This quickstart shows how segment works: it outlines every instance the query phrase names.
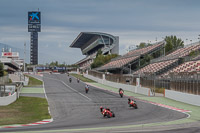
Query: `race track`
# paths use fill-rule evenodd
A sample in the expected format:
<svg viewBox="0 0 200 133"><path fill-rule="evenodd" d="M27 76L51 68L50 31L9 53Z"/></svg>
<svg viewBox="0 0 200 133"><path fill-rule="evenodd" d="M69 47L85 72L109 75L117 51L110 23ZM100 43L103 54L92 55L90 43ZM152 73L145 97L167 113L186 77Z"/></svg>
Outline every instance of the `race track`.
<svg viewBox="0 0 200 133"><path fill-rule="evenodd" d="M0 129L0 131L20 131L34 131L51 130L70 129L85 128L104 127L130 125L161 122L170 121L187 117L187 115L182 113L164 108L147 103L137 101L138 109L133 109L128 107L127 101L127 97L121 98L116 94L103 90L97 88L91 87L88 94L85 93L85 84L81 82L77 84L76 79L72 78L72 83L69 83L69 77L65 74L44 74L43 79L47 97L50 107L51 114L54 120L52 123L36 126L25 127L6 129ZM100 112L99 106L108 107L115 113L116 117L114 118L103 118Z"/></svg>

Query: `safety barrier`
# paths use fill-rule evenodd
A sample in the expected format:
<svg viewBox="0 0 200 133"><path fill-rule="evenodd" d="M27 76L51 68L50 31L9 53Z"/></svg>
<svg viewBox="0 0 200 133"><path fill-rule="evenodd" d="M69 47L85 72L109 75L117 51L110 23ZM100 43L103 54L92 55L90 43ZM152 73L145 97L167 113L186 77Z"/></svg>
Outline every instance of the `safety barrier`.
<svg viewBox="0 0 200 133"><path fill-rule="evenodd" d="M198 106L200 106L200 97L199 95L195 95L187 93L180 92L171 90L167 90L166 88L165 93L165 97L167 97L167 98L182 102Z"/></svg>
<svg viewBox="0 0 200 133"><path fill-rule="evenodd" d="M14 102L15 100L16 102L17 97L17 93L16 92L12 95L4 97L0 97L0 106L5 106L10 104Z"/></svg>
<svg viewBox="0 0 200 133"><path fill-rule="evenodd" d="M21 89L23 86L23 84L22 83L18 83L15 85L4 85L4 88L14 87L14 91L13 89L11 90L13 91L7 92L4 90L5 91L0 93L5 93L1 95L3 96L1 97L0 98L0 106L5 106L10 104L16 101L19 97ZM8 96L5 95L8 94Z"/></svg>
<svg viewBox="0 0 200 133"><path fill-rule="evenodd" d="M85 74L84 73L84 77L91 79L99 83L109 86L116 88L121 88L125 90L140 94L141 94L149 96L153 96L153 93L151 92L149 88L145 88L140 86L127 85L125 84L119 83L108 81L104 79L97 78L93 76Z"/></svg>

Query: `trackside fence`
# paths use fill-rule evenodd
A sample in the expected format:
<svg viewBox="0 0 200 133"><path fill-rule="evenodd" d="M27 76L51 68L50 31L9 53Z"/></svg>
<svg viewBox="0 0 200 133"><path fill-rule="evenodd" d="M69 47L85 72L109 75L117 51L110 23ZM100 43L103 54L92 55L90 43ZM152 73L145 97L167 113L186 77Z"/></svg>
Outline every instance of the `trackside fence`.
<svg viewBox="0 0 200 133"><path fill-rule="evenodd" d="M89 71L88 74L98 78L113 82L125 84L132 85L136 86L136 78L140 78L140 83L141 87L150 88L152 92L155 92L164 93L164 90L172 90L185 93L197 95L200 95L200 73L180 73L176 75L175 74L171 74L166 78L162 78L158 76L154 75L136 75L132 76L128 75L108 74L101 73L97 71ZM104 74L105 76L105 77L103 76Z"/></svg>

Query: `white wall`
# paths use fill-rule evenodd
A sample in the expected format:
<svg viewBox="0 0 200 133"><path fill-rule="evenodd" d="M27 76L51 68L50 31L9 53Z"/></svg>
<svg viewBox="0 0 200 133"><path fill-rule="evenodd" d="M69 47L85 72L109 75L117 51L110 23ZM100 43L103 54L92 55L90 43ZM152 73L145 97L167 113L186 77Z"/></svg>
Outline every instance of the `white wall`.
<svg viewBox="0 0 200 133"><path fill-rule="evenodd" d="M95 77L90 75L84 74L84 76L97 82L102 84L116 88L122 88L122 89L136 93L137 93L149 96L153 96L153 95L150 90L149 88L139 87L134 86L132 85L128 85L120 83L113 82L101 79Z"/></svg>
<svg viewBox="0 0 200 133"><path fill-rule="evenodd" d="M17 96L16 92L12 95L4 97L0 97L0 106L5 106L10 104L14 102L15 100L16 102Z"/></svg>
<svg viewBox="0 0 200 133"><path fill-rule="evenodd" d="M182 102L198 106L200 106L200 97L199 95L195 95L181 92L170 90L165 90L165 97L167 97L167 98Z"/></svg>

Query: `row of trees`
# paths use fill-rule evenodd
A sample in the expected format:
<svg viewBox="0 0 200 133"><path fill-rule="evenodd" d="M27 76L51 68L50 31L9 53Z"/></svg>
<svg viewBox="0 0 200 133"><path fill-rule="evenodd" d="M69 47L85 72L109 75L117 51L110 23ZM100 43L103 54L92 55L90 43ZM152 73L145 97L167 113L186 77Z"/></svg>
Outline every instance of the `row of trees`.
<svg viewBox="0 0 200 133"><path fill-rule="evenodd" d="M166 43L165 48L165 52L167 53L171 51L173 51L179 48L184 47L184 41L183 41L179 38L176 37L176 36L170 35L172 36L166 36L165 39Z"/></svg>
<svg viewBox="0 0 200 133"><path fill-rule="evenodd" d="M58 61L53 62L55 61L50 62L52 63L46 63L45 66L51 67L57 66L58 67L77 67L77 65L73 64L70 65L66 64L65 63L65 62L60 64ZM44 66L45 65L38 65L40 66ZM30 64L27 64L28 67Z"/></svg>
<svg viewBox="0 0 200 133"><path fill-rule="evenodd" d="M166 54L167 53L171 51L175 50L181 47L184 47L184 41L183 41L179 38L176 37L176 36L170 35L172 36L166 36L164 40L166 41L165 50ZM142 42L138 45L136 45L137 49L146 48L144 47L153 46L151 45L153 44Z"/></svg>
<svg viewBox="0 0 200 133"><path fill-rule="evenodd" d="M99 50L95 59L94 58L94 62L91 64L91 68L96 68L101 66L107 63L113 58L117 57L119 55L115 54L102 55L102 51L100 50Z"/></svg>

